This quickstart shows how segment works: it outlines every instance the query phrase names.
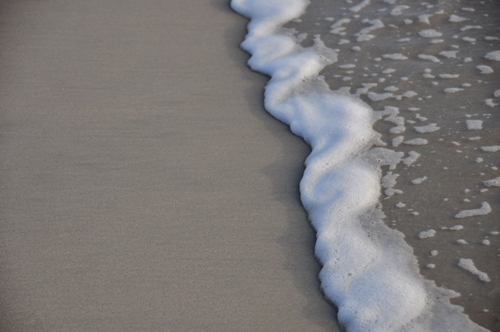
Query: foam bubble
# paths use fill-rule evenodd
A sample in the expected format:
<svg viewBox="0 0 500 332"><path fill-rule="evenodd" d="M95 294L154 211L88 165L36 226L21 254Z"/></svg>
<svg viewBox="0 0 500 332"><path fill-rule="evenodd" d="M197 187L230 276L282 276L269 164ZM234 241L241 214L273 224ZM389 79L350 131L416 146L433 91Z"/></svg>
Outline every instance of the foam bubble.
<svg viewBox="0 0 500 332"><path fill-rule="evenodd" d="M440 61L437 57L431 55L423 54L419 54L418 57L419 58L423 60L426 60L431 61L437 63L441 62Z"/></svg>
<svg viewBox="0 0 500 332"><path fill-rule="evenodd" d="M485 58L491 60L496 61L500 61L500 51L497 50L497 51L490 52L485 55Z"/></svg>
<svg viewBox="0 0 500 332"><path fill-rule="evenodd" d="M458 57L456 56L459 51L442 51L438 54L441 55L447 58L454 58Z"/></svg>
<svg viewBox="0 0 500 332"><path fill-rule="evenodd" d="M500 146L484 146L480 148L482 149L482 150L486 152L496 152L500 150Z"/></svg>
<svg viewBox="0 0 500 332"><path fill-rule="evenodd" d="M395 60L406 60L409 58L400 53L394 53L392 54L386 54L382 55L383 58Z"/></svg>
<svg viewBox="0 0 500 332"><path fill-rule="evenodd" d="M432 38L441 37L442 35L442 33L438 32L434 29L426 29L419 32L419 35L425 38Z"/></svg>
<svg viewBox="0 0 500 332"><path fill-rule="evenodd" d="M399 6L395 6L391 11L391 15L396 16L397 16L401 15L403 11L410 8L410 6L404 5L397 5Z"/></svg>
<svg viewBox="0 0 500 332"><path fill-rule="evenodd" d="M439 77L447 79L452 79L457 78L461 75L459 74L439 74Z"/></svg>
<svg viewBox="0 0 500 332"><path fill-rule="evenodd" d="M449 19L450 22L456 23L463 22L467 20L467 18L462 17L455 15L452 14Z"/></svg>
<svg viewBox="0 0 500 332"><path fill-rule="evenodd" d="M476 267L474 263L471 259L468 259L460 258L458 265L464 269L479 277L480 280L485 282L489 282L491 281L488 275L484 272L479 271Z"/></svg>
<svg viewBox="0 0 500 332"><path fill-rule="evenodd" d="M426 139L420 138L416 138L404 142L405 144L410 145L424 145L428 144L428 140Z"/></svg>
<svg viewBox="0 0 500 332"><path fill-rule="evenodd" d="M459 30L461 31L465 31L473 29L482 29L482 26L475 26L467 25L463 27Z"/></svg>
<svg viewBox="0 0 500 332"><path fill-rule="evenodd" d="M500 177L498 177L496 178L484 181L483 182L486 186L491 187L500 187Z"/></svg>
<svg viewBox="0 0 500 332"><path fill-rule="evenodd" d="M494 72L494 71L490 66L482 65L478 65L476 68L480 70L481 74L490 74Z"/></svg>
<svg viewBox="0 0 500 332"><path fill-rule="evenodd" d="M444 89L444 92L451 94L451 93L455 93L463 91L465 89L453 87L452 88L448 88Z"/></svg>
<svg viewBox="0 0 500 332"><path fill-rule="evenodd" d="M422 133L429 133L437 131L441 128L439 127L438 127L436 123L431 123L431 124L424 126L416 126L414 127L417 132Z"/></svg>
<svg viewBox="0 0 500 332"><path fill-rule="evenodd" d="M408 152L409 156L408 157L403 159L402 162L407 166L409 166L418 160L418 159L421 155L418 153L414 151L412 151Z"/></svg>
<svg viewBox="0 0 500 332"><path fill-rule="evenodd" d="M469 217L485 215L489 214L492 210L490 206L487 202L483 202L481 207L477 209L465 210L462 211L455 215L455 218L465 218Z"/></svg>
<svg viewBox="0 0 500 332"><path fill-rule="evenodd" d="M428 179L425 175L424 177L418 178L415 179L411 181L413 184L418 185L416 184L421 184L423 182Z"/></svg>
<svg viewBox="0 0 500 332"><path fill-rule="evenodd" d="M481 120L466 120L466 125L468 130L480 130L482 129L483 121Z"/></svg>
<svg viewBox="0 0 500 332"><path fill-rule="evenodd" d="M420 232L418 235L419 238L422 239L434 237L436 235L436 231L433 229L428 229L430 230Z"/></svg>

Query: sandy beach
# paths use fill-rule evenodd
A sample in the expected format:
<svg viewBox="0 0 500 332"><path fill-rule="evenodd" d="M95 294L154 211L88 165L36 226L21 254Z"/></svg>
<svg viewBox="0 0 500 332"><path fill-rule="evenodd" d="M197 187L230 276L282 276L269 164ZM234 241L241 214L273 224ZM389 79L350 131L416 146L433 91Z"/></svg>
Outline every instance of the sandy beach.
<svg viewBox="0 0 500 332"><path fill-rule="evenodd" d="M0 8L0 69L0 168L1 304L0 331L338 331L334 308L324 300L317 278L319 265L313 256L314 235L299 200L298 185L309 148L262 109L262 90L267 78L251 72L244 66L249 56L237 47L245 34L246 20L231 11L227 0L188 1L48 0L40 1L3 1Z"/></svg>

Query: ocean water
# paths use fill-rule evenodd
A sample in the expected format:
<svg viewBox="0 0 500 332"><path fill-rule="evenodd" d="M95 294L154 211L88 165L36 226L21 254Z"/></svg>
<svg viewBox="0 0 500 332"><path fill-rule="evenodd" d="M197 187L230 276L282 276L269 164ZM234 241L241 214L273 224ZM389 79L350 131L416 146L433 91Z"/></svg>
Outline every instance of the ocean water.
<svg viewBox="0 0 500 332"><path fill-rule="evenodd" d="M338 309L339 322L350 331L500 331L499 197L500 177L500 5L497 1L448 0L442 1L380 0L232 0L232 6L235 11L251 19L242 48L253 55L248 63L252 69L270 75L270 80L265 89L265 108L276 118L290 125L291 131L302 137L312 148L300 186L302 202L317 233L316 254L323 267L319 277L324 294Z"/></svg>

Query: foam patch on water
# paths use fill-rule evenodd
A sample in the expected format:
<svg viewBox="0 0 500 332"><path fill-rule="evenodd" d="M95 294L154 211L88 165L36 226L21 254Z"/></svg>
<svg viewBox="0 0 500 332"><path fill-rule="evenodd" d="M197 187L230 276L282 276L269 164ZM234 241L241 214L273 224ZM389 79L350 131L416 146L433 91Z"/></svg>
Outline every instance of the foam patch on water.
<svg viewBox="0 0 500 332"><path fill-rule="evenodd" d="M458 265L464 269L479 277L480 280L485 282L489 282L491 281L487 273L478 270L474 263L471 259L467 259L461 258Z"/></svg>
<svg viewBox="0 0 500 332"><path fill-rule="evenodd" d="M477 209L465 210L462 211L455 215L455 218L465 218L469 217L485 215L491 213L492 210L490 206L487 202L483 202L481 207Z"/></svg>
<svg viewBox="0 0 500 332"><path fill-rule="evenodd" d="M448 300L459 295L455 292L441 288L420 276L416 260L400 232L391 229L385 225L379 202L381 187L381 165L394 169L401 160L407 165L414 163L420 155L412 150L406 159L403 153L380 147L370 149L375 144L380 143L379 135L371 127L382 116L393 116L393 121L398 122L395 109L375 112L357 97L362 94L369 96L368 90L375 85L366 86L355 95L348 95L349 89L341 89L337 92L331 91L319 73L324 67L337 61L337 53L324 45L318 36L311 47L301 47L291 31L282 27L284 23L299 18L309 3L305 0L233 0L231 4L234 10L251 19L242 48L252 55L248 63L252 69L267 74L271 78L265 89L265 107L274 116L290 126L291 131L302 137L312 148L300 186L302 202L317 233L315 252L323 267L320 273L321 287L327 298L338 307L338 321L349 331L486 331L469 320L460 307L451 305ZM371 26L358 32L357 37L370 38L367 32L382 27L378 21L367 21ZM350 8L351 12L357 13L370 4L370 0L365 0ZM426 139L418 138L404 142L410 145L423 145L429 143ZM405 60L404 54L394 53L383 56L389 60ZM439 32L430 29L420 35L426 38L440 36ZM395 183L396 175L391 173L384 183L390 188ZM417 94L412 91L397 97L411 98ZM430 133L438 127L433 125L421 130ZM386 94L373 94L374 99ZM343 29L335 32L342 35ZM395 127L405 127L400 123Z"/></svg>

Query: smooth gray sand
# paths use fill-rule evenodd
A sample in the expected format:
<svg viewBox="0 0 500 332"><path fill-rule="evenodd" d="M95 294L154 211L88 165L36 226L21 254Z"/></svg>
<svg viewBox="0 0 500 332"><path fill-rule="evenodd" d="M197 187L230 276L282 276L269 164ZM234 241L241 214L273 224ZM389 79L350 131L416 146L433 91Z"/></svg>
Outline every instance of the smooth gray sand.
<svg viewBox="0 0 500 332"><path fill-rule="evenodd" d="M266 78L245 69L247 55L237 48L245 33L245 20L231 11L226 0L199 1L51 0L36 1L12 0L0 4L0 166L1 306L0 331L337 331L334 308L323 299L317 279L319 267L313 256L314 235L299 201L297 186L308 147L263 111L261 97Z"/></svg>

